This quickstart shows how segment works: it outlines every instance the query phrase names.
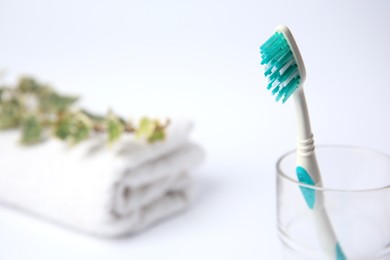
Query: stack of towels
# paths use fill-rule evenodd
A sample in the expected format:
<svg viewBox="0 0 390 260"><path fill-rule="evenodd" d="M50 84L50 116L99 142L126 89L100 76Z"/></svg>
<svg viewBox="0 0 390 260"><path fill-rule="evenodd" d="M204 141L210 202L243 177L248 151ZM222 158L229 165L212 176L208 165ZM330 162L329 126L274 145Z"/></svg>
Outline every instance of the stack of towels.
<svg viewBox="0 0 390 260"><path fill-rule="evenodd" d="M19 132L15 131L0 132L0 203L22 210L77 230L101 236L114 237L137 232L161 220L184 210L191 202L193 186L189 171L201 163L204 157L202 149L188 140L192 124L185 120L173 120L166 130L167 138L163 141L151 144L141 140L136 140L132 135L126 136L108 148L106 142L96 137L70 148L61 141L52 139L38 145L25 147L18 145Z"/></svg>

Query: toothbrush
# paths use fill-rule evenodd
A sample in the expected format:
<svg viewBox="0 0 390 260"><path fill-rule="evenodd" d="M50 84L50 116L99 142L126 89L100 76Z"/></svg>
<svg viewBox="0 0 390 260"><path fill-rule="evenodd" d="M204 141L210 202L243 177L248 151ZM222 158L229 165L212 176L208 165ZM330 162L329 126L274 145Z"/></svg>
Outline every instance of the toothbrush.
<svg viewBox="0 0 390 260"><path fill-rule="evenodd" d="M296 43L289 29L285 25L280 25L275 30L274 34L260 47L261 59L261 63L264 67L264 75L270 80L267 87L276 97L276 101L281 100L284 104L290 96L293 96L295 106L297 122L297 145L296 172L298 181L306 185L314 185L318 187L322 187L322 182L318 165L315 154L315 148L306 101L303 89L303 84L306 78L306 70L300 53ZM324 199L322 194L306 186L300 186L301 191L308 207L312 210L318 237L322 248L324 252L330 259L345 260L346 257L337 239L324 206Z"/></svg>

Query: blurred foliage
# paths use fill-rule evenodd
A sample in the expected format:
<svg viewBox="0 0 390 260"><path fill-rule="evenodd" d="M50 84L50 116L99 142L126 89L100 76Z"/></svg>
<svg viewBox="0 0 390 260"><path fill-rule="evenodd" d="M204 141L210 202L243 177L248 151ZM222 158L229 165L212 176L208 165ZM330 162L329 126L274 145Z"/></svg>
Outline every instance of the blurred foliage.
<svg viewBox="0 0 390 260"><path fill-rule="evenodd" d="M93 121L89 118L84 113L80 112L73 112L67 111L60 115L58 119L54 125L53 130L54 135L60 139L66 141L71 144L76 144L88 138L92 129Z"/></svg>
<svg viewBox="0 0 390 260"><path fill-rule="evenodd" d="M22 138L21 142L25 144L32 144L40 142L42 139L42 130L43 126L40 123L38 117L35 115L27 115L22 122L21 129L22 127Z"/></svg>
<svg viewBox="0 0 390 260"><path fill-rule="evenodd" d="M107 116L105 122L106 120L106 124L108 139L108 141L111 143L119 139L123 132L125 128L125 122L124 122L121 120L110 111Z"/></svg>
<svg viewBox="0 0 390 260"><path fill-rule="evenodd" d="M104 116L94 114L86 110L80 109L76 110L73 106L77 101L78 97L60 94L51 87L47 85L39 83L35 79L28 77L22 77L15 87L0 86L0 130L16 128L21 128L21 143L28 145L39 143L51 135L65 141L70 144L74 145L88 138L94 134L105 134L109 143L113 143L122 137L123 133L134 133L136 137L144 139L151 143L165 139L166 131L169 121L163 124L158 120L145 117L140 119L138 126L129 121L127 121L110 111Z"/></svg>
<svg viewBox="0 0 390 260"><path fill-rule="evenodd" d="M149 142L153 142L163 140L165 137L165 130L164 132L165 126L159 120L155 120L145 117L140 120L140 121L138 129L136 131L136 136L140 138L145 137Z"/></svg>
<svg viewBox="0 0 390 260"><path fill-rule="evenodd" d="M4 98L0 99L0 130L2 129L6 129L15 127L19 126L20 123L22 118L23 110L23 109L19 101L13 98L7 99Z"/></svg>

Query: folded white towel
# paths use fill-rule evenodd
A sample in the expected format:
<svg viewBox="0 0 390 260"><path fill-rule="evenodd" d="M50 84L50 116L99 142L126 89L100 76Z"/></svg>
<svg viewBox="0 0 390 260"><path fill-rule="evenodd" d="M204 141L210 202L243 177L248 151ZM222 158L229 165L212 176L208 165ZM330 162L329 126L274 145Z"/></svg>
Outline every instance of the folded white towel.
<svg viewBox="0 0 390 260"><path fill-rule="evenodd" d="M35 214L78 230L102 236L116 236L136 232L158 221L184 209L189 205L191 198L192 182L188 172L202 161L204 155L201 149L187 140L192 125L186 121L174 120L167 129L167 139L161 142L151 144L126 136L110 147L105 147L104 140L94 138L71 148L65 146L60 140L50 140L37 146L27 147L17 146L19 136L17 132L11 131L0 133L0 202Z"/></svg>

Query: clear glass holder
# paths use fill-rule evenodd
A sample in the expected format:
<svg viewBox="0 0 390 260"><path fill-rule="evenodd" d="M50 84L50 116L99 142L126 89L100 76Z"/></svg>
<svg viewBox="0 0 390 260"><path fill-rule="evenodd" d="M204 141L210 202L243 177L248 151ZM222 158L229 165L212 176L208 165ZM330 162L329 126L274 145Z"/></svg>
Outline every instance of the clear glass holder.
<svg viewBox="0 0 390 260"><path fill-rule="evenodd" d="M324 254L319 241L319 235L316 230L313 211L307 206L299 187L314 189L316 193L322 193L324 200L324 205L337 238L348 260L390 259L390 156L363 148L344 146L316 146L316 153L323 183L322 188L298 183L295 170L296 166L296 155L295 150L284 155L277 161L277 203L278 233L282 243L283 256L289 260L297 259L301 260L308 259L330 259Z"/></svg>

